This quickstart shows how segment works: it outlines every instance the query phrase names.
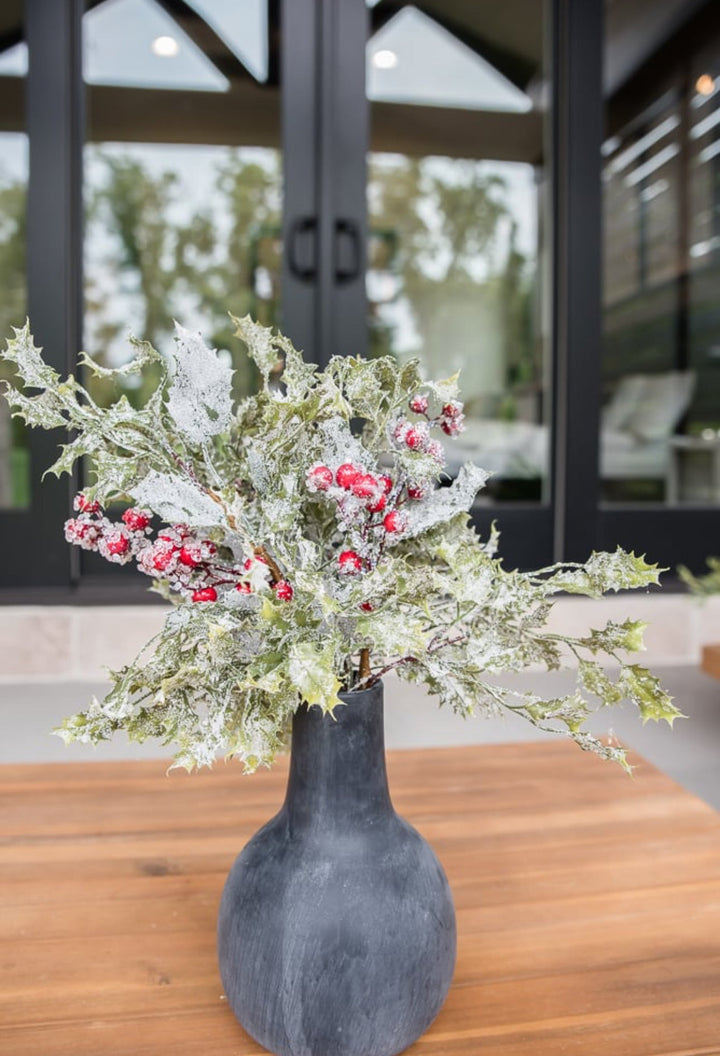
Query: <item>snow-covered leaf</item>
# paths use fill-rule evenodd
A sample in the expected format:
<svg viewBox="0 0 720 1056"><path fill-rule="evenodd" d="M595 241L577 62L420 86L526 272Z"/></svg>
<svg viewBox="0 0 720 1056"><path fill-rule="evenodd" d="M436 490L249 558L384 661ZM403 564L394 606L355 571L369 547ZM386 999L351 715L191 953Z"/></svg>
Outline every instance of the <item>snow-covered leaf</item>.
<svg viewBox="0 0 720 1056"><path fill-rule="evenodd" d="M168 523L184 523L194 527L208 527L222 524L224 519L223 508L192 482L183 480L175 475L151 471L147 476L132 488L130 494L141 507L147 507Z"/></svg>
<svg viewBox="0 0 720 1056"><path fill-rule="evenodd" d="M175 372L168 391L167 408L181 434L194 444L201 445L207 443L212 437L228 430L232 413L231 389L233 370L218 357L217 351L206 347L199 333L187 330L176 323L176 348L174 354Z"/></svg>

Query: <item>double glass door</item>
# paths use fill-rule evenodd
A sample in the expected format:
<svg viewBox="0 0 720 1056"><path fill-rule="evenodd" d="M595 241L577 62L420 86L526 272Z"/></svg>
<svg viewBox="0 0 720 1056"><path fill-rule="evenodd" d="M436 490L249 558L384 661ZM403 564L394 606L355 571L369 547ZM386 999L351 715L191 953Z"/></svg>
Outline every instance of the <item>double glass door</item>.
<svg viewBox="0 0 720 1056"><path fill-rule="evenodd" d="M448 445L451 472L471 458L493 473L473 512L482 533L498 519L508 566L547 563L553 550L552 316L548 171L551 85L546 44L557 1L527 0L416 0L14 0L0 29L0 133L7 148L0 175L0 260L23 316L27 271L28 308L38 339L59 371L74 371L80 347L105 364L118 366L129 353L129 333L168 350L175 318L202 331L208 342L234 361L237 397L253 391L256 380L230 330L227 311L281 327L310 359L322 365L334 354L419 358L428 377L460 372L467 414L467 432ZM15 548L31 538L40 559L28 567L7 568L7 584L67 585L126 574L85 554L68 557L58 529L82 480L40 483L41 469L51 461L58 438L29 434L0 420L0 540ZM117 398L104 378L84 379L100 404ZM145 383L131 376L123 384L132 403L146 399Z"/></svg>
<svg viewBox="0 0 720 1056"><path fill-rule="evenodd" d="M460 372L467 413L467 432L447 445L451 472L470 458L494 473L475 510L480 529L487 529L499 506L509 512L508 541L517 563L549 558L550 452L547 263L545 104L547 97L543 4L509 0L501 18L494 2L418 3L354 0L294 0L290 2L197 0L179 6L149 0L107 0L89 5L83 20L83 66L88 118L84 157L85 283L84 345L95 356L117 363L126 354L128 322L161 349L172 340L172 319L181 318L235 358L237 395L251 391L255 380L231 335L227 310L282 327L310 359L322 364L334 353L420 359L429 377ZM518 530L530 515L544 531ZM95 399L112 399L94 379ZM141 401L145 394L134 388L127 397Z"/></svg>

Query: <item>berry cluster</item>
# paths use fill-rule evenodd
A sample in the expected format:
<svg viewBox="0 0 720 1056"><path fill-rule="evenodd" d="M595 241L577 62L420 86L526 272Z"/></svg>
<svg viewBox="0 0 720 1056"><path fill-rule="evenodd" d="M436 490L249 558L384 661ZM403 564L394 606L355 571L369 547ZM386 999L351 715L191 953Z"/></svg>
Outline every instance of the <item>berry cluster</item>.
<svg viewBox="0 0 720 1056"><path fill-rule="evenodd" d="M424 422L411 422L405 418L400 418L396 423L393 430L393 437L396 442L409 448L429 455L440 464L444 464L444 454L441 443L431 438L430 431L436 425L449 437L454 437L464 430L463 404L456 400L452 400L443 405L439 414L433 417L428 416L429 400L426 395L418 393L409 400L409 409L414 413L425 418Z"/></svg>
<svg viewBox="0 0 720 1056"><path fill-rule="evenodd" d="M343 576L353 576L374 566L372 543L381 545L386 536L402 533L407 528L407 519L399 508L402 504L401 491L391 477L383 474L375 475L350 462L346 462L333 469L319 462L309 469L306 476L307 486L310 492L323 492L336 503L338 518L341 528L353 531L361 541L357 548L343 550L337 555L337 570Z"/></svg>
<svg viewBox="0 0 720 1056"><path fill-rule="evenodd" d="M110 562L124 564L135 559L139 570L150 576L167 580L171 588L194 602L216 602L220 596L234 591L241 594L253 594L270 588L281 601L290 601L293 597L293 587L288 581L274 575L266 559L261 554L246 558L239 567L222 561L213 542L198 535L188 525L178 524L162 528L154 539L150 539L152 514L146 510L131 507L122 514L121 523L109 521L99 504L80 493L73 502L77 515L65 523L65 536L68 542L99 553Z"/></svg>

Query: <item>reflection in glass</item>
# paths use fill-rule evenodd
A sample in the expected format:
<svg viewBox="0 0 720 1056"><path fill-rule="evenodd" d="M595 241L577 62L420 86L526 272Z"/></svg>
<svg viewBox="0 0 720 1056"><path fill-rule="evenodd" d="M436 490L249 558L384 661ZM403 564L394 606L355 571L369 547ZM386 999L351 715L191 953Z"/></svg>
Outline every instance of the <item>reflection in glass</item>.
<svg viewBox="0 0 720 1056"><path fill-rule="evenodd" d="M117 85L153 88L225 91L229 83L179 25L155 0L105 0L101 4L87 11L83 20L83 71L85 81L90 84Z"/></svg>
<svg viewBox="0 0 720 1056"><path fill-rule="evenodd" d="M117 365L129 356L127 338L131 322L135 334L161 350L171 347L174 319L201 331L212 347L239 350L227 312L242 316L249 311L265 325L276 325L280 274L280 177L278 153L267 149L133 144L102 144L86 148L86 349L104 363ZM246 357L238 355L235 382L238 396L249 393L256 384ZM103 379L93 378L93 397L102 400ZM131 377L124 382L132 387L137 381ZM135 391L134 398L141 400L144 393Z"/></svg>
<svg viewBox="0 0 720 1056"><path fill-rule="evenodd" d="M446 444L452 473L470 458L494 473L479 501L542 500L548 484L548 432L544 394L546 367L541 291L541 197L543 188L542 49L542 5L535 11L533 24L520 42L510 9L504 29L488 29L481 5L465 4L462 25L454 22L452 31L442 23L442 5L431 3L408 6L384 23L382 0L372 8L379 27L368 44L368 93L372 101L373 129L368 191L370 226L368 293L372 353L391 353L399 358L418 357L427 376L446 376L459 370L467 415L466 432ZM403 152L390 152L383 144L395 141Z"/></svg>
<svg viewBox="0 0 720 1056"><path fill-rule="evenodd" d="M238 398L254 390L257 380L236 338L228 314L252 314L266 325L278 325L281 244L281 157L277 148L279 99L277 82L259 85L243 63L250 52L259 72L268 71L268 35L264 3L226 4L216 0L192 3L197 15L177 20L152 0L107 0L85 14L86 79L89 83L90 140L85 152L85 348L102 363L119 366L130 354L127 338L130 331L165 352L172 347L174 320L202 332L208 343L236 359L235 387ZM121 382L129 400L140 404L155 379L130 377ZM85 380L95 399L105 404L117 396L116 384L88 376ZM116 51L115 74L105 65L102 85L93 63L108 49ZM245 55L231 48L240 31L238 16L246 13L249 38ZM122 65L121 50L141 51L141 59L129 71ZM269 121L260 124L254 116L259 104L265 106ZM164 68L183 72L175 81L161 75ZM185 63L182 48L191 49L198 63ZM222 48L222 75L217 68L218 47ZM145 17L150 4L153 21ZM179 105L183 122L176 122Z"/></svg>
<svg viewBox="0 0 720 1056"><path fill-rule="evenodd" d="M686 34L684 45L673 49L674 67L652 64L652 55L642 57L655 79L631 77L608 99L608 136L604 148L604 332L603 375L605 396L600 442L602 490L606 502L720 503L720 313L718 309L720 282L720 98L715 79L720 73L720 40L703 40L703 50ZM611 17L607 52L612 60L615 36ZM681 13L686 20L692 16L692 4L685 4ZM668 34L654 43L658 49L670 42Z"/></svg>
<svg viewBox="0 0 720 1056"><path fill-rule="evenodd" d="M23 81L27 68L26 46L21 42L9 46L0 53L0 111L4 115L0 133L0 291L0 339L4 342L11 334L11 327L21 326L27 314L26 265L26 205L28 174L28 141L22 129L21 102L24 90ZM30 501L30 470L26 431L18 420L12 419L6 401L0 399L0 509L28 508ZM4 363L0 369L0 380L13 373L10 364Z"/></svg>

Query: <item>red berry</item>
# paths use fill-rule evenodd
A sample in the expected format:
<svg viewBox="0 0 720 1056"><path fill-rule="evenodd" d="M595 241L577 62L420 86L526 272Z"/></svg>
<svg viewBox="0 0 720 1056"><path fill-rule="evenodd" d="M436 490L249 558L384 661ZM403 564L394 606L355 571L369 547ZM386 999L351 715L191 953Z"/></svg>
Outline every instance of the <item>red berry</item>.
<svg viewBox="0 0 720 1056"><path fill-rule="evenodd" d="M174 560L178 549L172 545L164 545L158 546L156 543L153 549L152 560L152 566L159 571L165 571Z"/></svg>
<svg viewBox="0 0 720 1056"><path fill-rule="evenodd" d="M361 471L355 466L349 463L343 463L337 470L335 474L335 478L338 485L345 489L350 489L357 478L361 475Z"/></svg>
<svg viewBox="0 0 720 1056"><path fill-rule="evenodd" d="M362 559L354 550L347 550L340 553L338 559L339 569L341 573L348 575L354 575L361 571L362 567Z"/></svg>
<svg viewBox="0 0 720 1056"><path fill-rule="evenodd" d="M394 510L386 514L383 520L383 526L388 533L395 533L404 531L407 526L407 521L399 511Z"/></svg>
<svg viewBox="0 0 720 1056"><path fill-rule="evenodd" d="M367 602L363 602L360 606L361 610L366 612L370 612L374 611L371 603Z"/></svg>
<svg viewBox="0 0 720 1056"><path fill-rule="evenodd" d="M136 508L131 508L124 511L121 520L133 531L141 531L148 527L150 523L150 517L146 512Z"/></svg>
<svg viewBox="0 0 720 1056"><path fill-rule="evenodd" d="M194 591L191 597L192 602L213 602L217 600L217 592L213 586L208 586Z"/></svg>
<svg viewBox="0 0 720 1056"><path fill-rule="evenodd" d="M284 601L288 601L292 600L294 593L292 585L287 580L280 580L274 585L273 589L277 598Z"/></svg>
<svg viewBox="0 0 720 1056"><path fill-rule="evenodd" d="M392 478L387 475L380 475L378 479L386 494L390 492L393 486L393 482Z"/></svg>
<svg viewBox="0 0 720 1056"><path fill-rule="evenodd" d="M129 546L129 540L126 535L119 534L105 541L106 550L111 554L120 555L127 553Z"/></svg>
<svg viewBox="0 0 720 1056"><path fill-rule="evenodd" d="M431 440L426 444L425 453L427 454L440 464L444 464L444 453L442 445L437 440Z"/></svg>
<svg viewBox="0 0 720 1056"><path fill-rule="evenodd" d="M188 547L184 546L180 549L179 556L179 561L184 565L190 568L197 568L202 562L200 550L198 547Z"/></svg>
<svg viewBox="0 0 720 1056"><path fill-rule="evenodd" d="M372 513L380 513L385 507L387 502L387 498L385 494L381 494L374 500L368 504L368 510Z"/></svg>
<svg viewBox="0 0 720 1056"><path fill-rule="evenodd" d="M442 415L446 418L454 419L460 416L463 410L463 404L458 401L451 401L442 407Z"/></svg>
<svg viewBox="0 0 720 1056"><path fill-rule="evenodd" d="M241 582L236 585L235 590L240 593L244 594L248 594L252 593L252 589L249 583L245 582Z"/></svg>
<svg viewBox="0 0 720 1056"><path fill-rule="evenodd" d="M426 493L425 489L421 486L417 485L407 485L407 491L408 497L412 500L420 500L424 498Z"/></svg>
<svg viewBox="0 0 720 1056"><path fill-rule="evenodd" d="M425 414L427 411L429 403L427 397L418 393L417 395L413 396L409 402L409 406L412 411L419 414Z"/></svg>
<svg viewBox="0 0 720 1056"><path fill-rule="evenodd" d="M379 489L379 483L373 475L369 474L358 474L351 486L351 490L354 495L359 498L371 498L375 496Z"/></svg>
<svg viewBox="0 0 720 1056"><path fill-rule="evenodd" d="M453 437L458 435L463 429L459 418L455 419L441 419L440 426L443 432L448 436Z"/></svg>
<svg viewBox="0 0 720 1056"><path fill-rule="evenodd" d="M307 474L307 484L310 489L316 491L326 491L332 486L334 478L331 470L327 466L319 465L310 469Z"/></svg>
<svg viewBox="0 0 720 1056"><path fill-rule="evenodd" d="M267 566L267 560L263 556L259 555L255 555L246 559L243 564L243 568L246 572L250 571L255 563L259 563Z"/></svg>
<svg viewBox="0 0 720 1056"><path fill-rule="evenodd" d="M405 435L405 442L407 446L413 450L420 450L424 448L427 442L427 438L426 434L423 430L413 427L411 427Z"/></svg>
<svg viewBox="0 0 720 1056"><path fill-rule="evenodd" d="M100 504L96 501L89 500L83 493L79 493L74 500L74 507L80 512L93 514L100 512Z"/></svg>

